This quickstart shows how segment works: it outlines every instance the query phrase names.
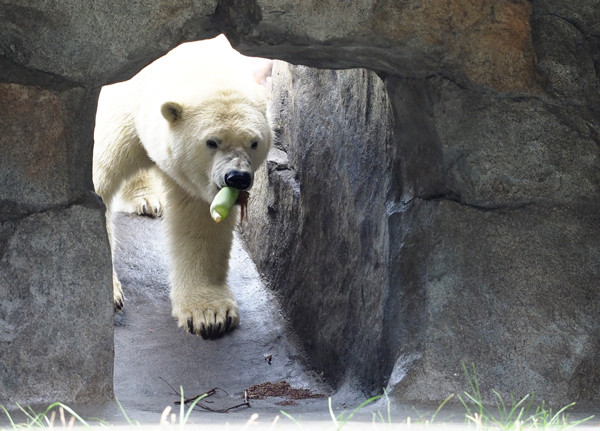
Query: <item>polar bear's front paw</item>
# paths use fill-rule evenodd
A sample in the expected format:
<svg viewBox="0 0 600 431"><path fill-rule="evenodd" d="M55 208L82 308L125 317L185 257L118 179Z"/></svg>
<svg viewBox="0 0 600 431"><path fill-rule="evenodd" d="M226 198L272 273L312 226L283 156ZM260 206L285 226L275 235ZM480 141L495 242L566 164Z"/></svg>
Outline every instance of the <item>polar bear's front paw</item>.
<svg viewBox="0 0 600 431"><path fill-rule="evenodd" d="M144 215L149 216L155 218L162 217L163 213L163 208L162 203L159 197L152 195L148 195L146 196L137 198L133 200L134 212L140 215Z"/></svg>
<svg viewBox="0 0 600 431"><path fill-rule="evenodd" d="M194 334L200 335L204 339L214 339L222 337L225 333L234 329L239 325L239 315L237 303L231 299L224 299L194 304L186 304L180 307L173 307L173 315L177 320L178 326L183 328Z"/></svg>

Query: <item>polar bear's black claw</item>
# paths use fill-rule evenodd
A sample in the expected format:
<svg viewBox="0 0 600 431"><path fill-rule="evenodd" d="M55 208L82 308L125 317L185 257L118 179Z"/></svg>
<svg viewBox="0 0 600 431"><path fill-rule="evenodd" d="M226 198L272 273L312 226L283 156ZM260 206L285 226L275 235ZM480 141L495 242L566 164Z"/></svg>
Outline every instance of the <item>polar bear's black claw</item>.
<svg viewBox="0 0 600 431"><path fill-rule="evenodd" d="M203 339L217 339L222 337L226 332L223 328L223 323L219 323L215 325L207 325L209 326L202 325L200 329L199 335L201 335Z"/></svg>
<svg viewBox="0 0 600 431"><path fill-rule="evenodd" d="M115 302L114 303L114 311L118 312L123 310L122 309L124 304L122 299L120 299Z"/></svg>
<svg viewBox="0 0 600 431"><path fill-rule="evenodd" d="M203 339L211 339L216 338L213 336L212 325L209 325L207 328L205 325L202 325L200 329L200 335L201 335Z"/></svg>
<svg viewBox="0 0 600 431"><path fill-rule="evenodd" d="M206 324L201 324L199 328L194 326L193 318L187 318L187 328L190 333L195 334L200 336L204 339L215 339L220 338L227 332L232 328L233 319L228 316L225 323L221 322L214 324L204 325Z"/></svg>

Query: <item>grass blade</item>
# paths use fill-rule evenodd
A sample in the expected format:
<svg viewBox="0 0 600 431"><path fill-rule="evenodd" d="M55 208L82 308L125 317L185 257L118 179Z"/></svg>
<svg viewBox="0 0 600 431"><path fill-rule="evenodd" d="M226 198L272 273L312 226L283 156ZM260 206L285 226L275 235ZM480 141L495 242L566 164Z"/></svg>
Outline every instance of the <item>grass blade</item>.
<svg viewBox="0 0 600 431"><path fill-rule="evenodd" d="M570 404L565 406L556 412L551 419L549 423L553 425L556 424L559 417L562 413L563 413L569 408L575 405L576 403L574 402Z"/></svg>
<svg viewBox="0 0 600 431"><path fill-rule="evenodd" d="M284 416L291 420L293 422L301 429L303 429L299 422L294 418L290 415L282 410L280 410L280 413Z"/></svg>
<svg viewBox="0 0 600 431"><path fill-rule="evenodd" d="M368 399L362 403L357 407L345 418L341 421L341 425L337 426L338 431L344 425L357 413L363 408L369 404L381 398L382 396L383 395L378 395Z"/></svg>
<svg viewBox="0 0 600 431"><path fill-rule="evenodd" d="M14 430L15 428L16 430L16 425L13 420L10 414L6 408L5 409L4 405L0 405L0 407L4 412L8 419L10 423Z"/></svg>
<svg viewBox="0 0 600 431"><path fill-rule="evenodd" d="M329 412L332 420L337 430L338 428L339 430L339 425L336 417L333 411L331 397L329 397L328 400Z"/></svg>
<svg viewBox="0 0 600 431"><path fill-rule="evenodd" d="M53 408L57 407L61 408L61 407L66 411L82 425L86 428L91 428L89 424L80 416L73 410L69 407L59 402L58 402L49 406L41 416L41 417L45 417Z"/></svg>
<svg viewBox="0 0 600 431"><path fill-rule="evenodd" d="M199 396L197 397L189 407L184 419L183 424L186 424L192 411L195 407L200 401L208 396L206 393ZM182 393L183 395L183 390Z"/></svg>
<svg viewBox="0 0 600 431"><path fill-rule="evenodd" d="M125 410L122 405L119 401L117 397L115 397L115 400L121 412L129 425L139 425L139 421L132 421L129 417L125 411Z"/></svg>
<svg viewBox="0 0 600 431"><path fill-rule="evenodd" d="M32 425L43 426L43 422L40 418L41 414L37 414L29 408L28 410L24 409L19 403L15 403L20 411L25 414L25 415L30 421L28 424L29 428L30 427L34 426Z"/></svg>
<svg viewBox="0 0 600 431"><path fill-rule="evenodd" d="M391 405L387 392L388 391L384 389L384 394L386 399L387 407L388 424L390 424L392 423L391 414Z"/></svg>
<svg viewBox="0 0 600 431"><path fill-rule="evenodd" d="M432 425L436 417L441 410L447 402L448 403L454 396L454 394L452 394L446 398L440 405L436 410L430 419L430 422Z"/></svg>
<svg viewBox="0 0 600 431"><path fill-rule="evenodd" d="M183 420L185 411L184 410L184 402L185 398L184 397L184 391L182 386L180 386L181 401L180 404L180 417L179 415L180 421L180 426L183 426L184 424Z"/></svg>

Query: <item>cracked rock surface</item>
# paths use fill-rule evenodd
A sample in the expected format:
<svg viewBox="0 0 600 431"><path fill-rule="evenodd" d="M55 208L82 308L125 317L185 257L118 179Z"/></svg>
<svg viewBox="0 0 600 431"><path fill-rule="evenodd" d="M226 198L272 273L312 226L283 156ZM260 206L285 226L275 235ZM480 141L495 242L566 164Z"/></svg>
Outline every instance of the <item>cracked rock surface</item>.
<svg viewBox="0 0 600 431"><path fill-rule="evenodd" d="M507 398L531 393L551 404L592 403L599 398L598 373L591 364L600 362L599 327L600 299L600 217L599 120L597 107L573 104L570 100L552 99L533 92L517 95L467 87L438 75L415 80L383 75L383 79L365 70L327 71L277 63L273 78L273 103L277 132L276 148L256 182L244 231L250 252L272 289L280 293L283 305L312 362L334 386L350 383L375 391L389 384L399 401L441 401L461 388L468 390L462 364L476 364L485 399L494 403L493 388Z"/></svg>

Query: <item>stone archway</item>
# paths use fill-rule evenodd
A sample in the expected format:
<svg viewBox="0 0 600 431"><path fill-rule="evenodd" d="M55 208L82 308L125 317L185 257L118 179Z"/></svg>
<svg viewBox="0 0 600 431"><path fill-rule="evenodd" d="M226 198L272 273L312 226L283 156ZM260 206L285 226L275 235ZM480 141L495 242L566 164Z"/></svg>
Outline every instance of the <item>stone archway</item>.
<svg viewBox="0 0 600 431"><path fill-rule="evenodd" d="M598 153L598 13L592 2L567 7L558 1L423 2L359 1L346 5L280 1L245 2L220 0L190 3L158 1L144 6L125 1L82 6L69 0L54 7L5 5L0 18L0 99L4 110L0 194L0 297L0 350L0 399L25 403L52 401L95 401L110 396L112 340L108 248L102 241L101 206L91 195L90 166L95 99L100 85L129 77L147 63L181 42L209 37L223 31L241 51L321 68L368 67L384 79L380 84L365 72L317 72L290 67L289 92L301 92L302 81L334 95L355 85L369 107L379 106L372 100L386 94L391 114L384 146L377 155L344 151L341 159L339 138L326 134L327 130L345 130L346 110L323 109L331 127L307 132L305 121L319 116L317 94L288 101L281 132L289 138L271 164L272 185L263 192L268 211L246 233L249 238L264 237L275 225L288 232L299 214L304 238L279 238L292 252L274 256L252 251L260 269L289 304L292 321L314 360L333 370L335 354L348 359L331 376L337 384L352 375L370 392L388 381L398 399L439 401L462 386L460 361L477 362L481 380L504 394L533 392L552 403L598 401L598 319L599 310ZM333 301L314 305L308 298L323 294L323 284ZM318 325L303 320L301 315L316 308ZM292 271L312 267L316 276L305 279ZM315 174L329 167L335 181L324 181ZM323 209L332 198L347 207ZM381 185L365 181L382 174ZM379 111L362 110L362 120ZM277 242L262 249L276 253ZM339 253L339 259L314 259ZM347 273L332 276L331 267ZM336 78L336 86L321 83Z"/></svg>

